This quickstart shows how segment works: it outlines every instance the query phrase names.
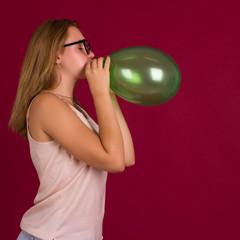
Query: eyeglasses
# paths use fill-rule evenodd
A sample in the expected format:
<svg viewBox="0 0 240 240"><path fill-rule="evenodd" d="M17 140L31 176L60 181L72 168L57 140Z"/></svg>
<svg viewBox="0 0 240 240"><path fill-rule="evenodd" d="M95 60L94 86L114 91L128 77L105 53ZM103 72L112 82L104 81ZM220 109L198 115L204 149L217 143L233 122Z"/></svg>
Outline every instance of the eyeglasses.
<svg viewBox="0 0 240 240"><path fill-rule="evenodd" d="M83 43L85 49L87 54L89 54L91 50L90 51L90 46L89 42L85 39L82 39L82 40L75 42L67 44L66 44L62 47L65 47L77 44Z"/></svg>

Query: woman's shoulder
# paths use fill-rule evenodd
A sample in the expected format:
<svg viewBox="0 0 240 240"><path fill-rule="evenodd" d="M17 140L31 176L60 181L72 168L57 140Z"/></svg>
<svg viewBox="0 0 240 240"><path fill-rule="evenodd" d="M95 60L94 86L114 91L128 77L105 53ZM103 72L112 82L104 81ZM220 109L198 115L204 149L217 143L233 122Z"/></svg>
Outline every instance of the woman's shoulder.
<svg viewBox="0 0 240 240"><path fill-rule="evenodd" d="M60 100L57 96L46 92L41 92L35 96L33 100L33 103L38 104L44 105L48 103L55 102L58 100Z"/></svg>
<svg viewBox="0 0 240 240"><path fill-rule="evenodd" d="M58 96L44 92L41 92L34 98L32 102L31 111L33 114L37 114L40 117L48 115L54 112L55 111L61 111L65 109L69 109L69 108L65 102L61 100Z"/></svg>
<svg viewBox="0 0 240 240"><path fill-rule="evenodd" d="M37 95L33 100L29 110L28 120L29 126L30 131L34 139L41 142L50 141L55 138L51 134L57 127L59 132L59 125L64 124L70 120L74 117L73 112L69 106L62 100L58 97L52 94L42 92Z"/></svg>
<svg viewBox="0 0 240 240"><path fill-rule="evenodd" d="M28 116L28 124L29 128L32 138L36 141L43 142L47 142L53 140L43 129L43 126L52 119L54 115L50 115L52 114L54 110L53 108L59 108L61 105L60 99L57 99L57 97L46 93L40 93L34 97L29 108L27 116Z"/></svg>

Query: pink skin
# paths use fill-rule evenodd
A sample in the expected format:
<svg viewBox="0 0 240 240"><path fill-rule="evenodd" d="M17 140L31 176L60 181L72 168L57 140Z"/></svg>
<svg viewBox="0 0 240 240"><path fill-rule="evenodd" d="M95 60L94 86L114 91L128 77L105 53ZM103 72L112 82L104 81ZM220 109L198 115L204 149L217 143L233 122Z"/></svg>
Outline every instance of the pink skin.
<svg viewBox="0 0 240 240"><path fill-rule="evenodd" d="M78 79L86 79L85 72L85 68L86 64L94 58L94 53L92 52L89 54L86 53L83 44L80 44L73 45L71 46L65 47L63 53L58 53L58 57L56 62L58 66L58 70L60 77L60 83L58 87L54 90L60 94L66 95L68 96L72 96L75 85ZM65 44L75 42L84 39L83 34L75 27L71 26L68 30L68 35Z"/></svg>

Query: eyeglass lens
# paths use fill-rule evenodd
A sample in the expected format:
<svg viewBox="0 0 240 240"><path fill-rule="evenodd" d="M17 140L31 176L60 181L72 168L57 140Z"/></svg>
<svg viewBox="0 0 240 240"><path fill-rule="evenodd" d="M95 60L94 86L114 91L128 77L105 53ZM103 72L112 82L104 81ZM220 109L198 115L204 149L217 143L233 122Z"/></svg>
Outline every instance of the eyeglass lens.
<svg viewBox="0 0 240 240"><path fill-rule="evenodd" d="M84 46L87 53L88 55L90 52L90 45L88 41L86 39L84 42Z"/></svg>

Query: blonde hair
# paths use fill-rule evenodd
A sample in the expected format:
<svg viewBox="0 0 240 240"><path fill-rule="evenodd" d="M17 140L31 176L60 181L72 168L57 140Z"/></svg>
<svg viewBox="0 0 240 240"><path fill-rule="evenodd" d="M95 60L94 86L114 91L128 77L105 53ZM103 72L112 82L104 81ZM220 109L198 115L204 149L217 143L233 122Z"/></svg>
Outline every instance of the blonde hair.
<svg viewBox="0 0 240 240"><path fill-rule="evenodd" d="M69 26L76 26L79 30L79 26L77 22L66 19L62 19L60 20L49 20L41 24L35 31L29 43L25 58L23 63L16 97L12 112L9 123L9 127L14 131L18 133L27 139L26 118L27 109L32 99L43 90L50 89L57 85L57 76L56 65L57 53L63 51L63 47L67 34Z"/></svg>

